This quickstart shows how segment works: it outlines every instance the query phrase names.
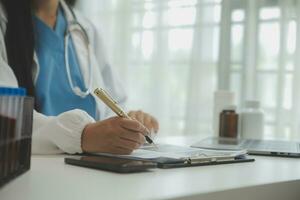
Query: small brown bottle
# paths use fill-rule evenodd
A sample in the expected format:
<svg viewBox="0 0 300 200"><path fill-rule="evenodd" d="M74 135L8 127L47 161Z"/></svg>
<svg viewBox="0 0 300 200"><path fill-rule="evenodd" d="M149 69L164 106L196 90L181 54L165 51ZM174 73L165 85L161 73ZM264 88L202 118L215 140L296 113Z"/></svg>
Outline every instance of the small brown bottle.
<svg viewBox="0 0 300 200"><path fill-rule="evenodd" d="M220 114L220 122L219 127L220 125L219 132L219 137L236 138L238 137L238 115L236 112L236 106L227 106Z"/></svg>

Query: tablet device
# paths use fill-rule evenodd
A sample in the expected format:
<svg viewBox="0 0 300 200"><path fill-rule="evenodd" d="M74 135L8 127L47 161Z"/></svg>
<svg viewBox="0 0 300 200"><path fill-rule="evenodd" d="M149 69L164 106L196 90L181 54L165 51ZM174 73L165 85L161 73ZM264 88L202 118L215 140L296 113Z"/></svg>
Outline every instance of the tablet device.
<svg viewBox="0 0 300 200"><path fill-rule="evenodd" d="M157 166L158 165L154 162L148 161L135 160L131 160L122 158L113 157L97 156L82 156L78 157L75 157L65 158L65 163L84 167L97 169L115 172L120 173L129 173L136 172L145 171L149 169L156 168Z"/></svg>

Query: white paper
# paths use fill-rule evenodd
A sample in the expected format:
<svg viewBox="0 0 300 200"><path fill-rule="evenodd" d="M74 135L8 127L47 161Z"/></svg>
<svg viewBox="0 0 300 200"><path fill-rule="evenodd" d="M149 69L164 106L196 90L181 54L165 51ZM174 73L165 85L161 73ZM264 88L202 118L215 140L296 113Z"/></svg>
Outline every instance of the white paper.
<svg viewBox="0 0 300 200"><path fill-rule="evenodd" d="M137 150L133 151L133 153L129 155L123 155L105 154L101 153L97 155L105 155L121 157L126 158L131 158L150 159L154 159L162 157L181 159L186 158L200 158L221 157L235 157L239 155L243 155L247 153L246 151L227 151L211 150L195 148L179 146L166 144L156 144L156 148L152 145L146 145Z"/></svg>

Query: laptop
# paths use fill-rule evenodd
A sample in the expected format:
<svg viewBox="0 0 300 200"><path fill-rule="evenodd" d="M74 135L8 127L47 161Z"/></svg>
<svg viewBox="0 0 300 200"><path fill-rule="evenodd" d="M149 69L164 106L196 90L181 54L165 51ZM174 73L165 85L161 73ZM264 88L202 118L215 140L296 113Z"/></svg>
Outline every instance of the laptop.
<svg viewBox="0 0 300 200"><path fill-rule="evenodd" d="M208 149L231 150L239 150L246 149L250 155L261 155L272 156L293 157L300 158L300 142L269 140L245 139L222 138L214 137L210 137L192 145L192 147Z"/></svg>

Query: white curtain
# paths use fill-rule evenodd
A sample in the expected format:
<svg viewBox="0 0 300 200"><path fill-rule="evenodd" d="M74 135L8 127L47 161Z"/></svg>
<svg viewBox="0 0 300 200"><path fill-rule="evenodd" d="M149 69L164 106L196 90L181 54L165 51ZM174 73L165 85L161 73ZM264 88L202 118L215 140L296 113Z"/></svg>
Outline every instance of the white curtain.
<svg viewBox="0 0 300 200"><path fill-rule="evenodd" d="M234 90L237 94L237 102L241 107L247 99L259 99L266 114L265 138L300 139L299 125L300 119L300 98L299 94L300 78L299 64L300 52L299 33L300 17L299 0L223 0L222 4L221 47L219 61L219 88Z"/></svg>
<svg viewBox="0 0 300 200"><path fill-rule="evenodd" d="M199 134L211 132L212 110L212 95L216 87L216 72L218 52L219 25L220 15L220 1L206 0L83 0L78 2L77 8L90 18L97 27L102 32L106 42L111 63L117 69L123 80L129 96L129 109L142 109L154 115L159 119L161 127L160 135Z"/></svg>
<svg viewBox="0 0 300 200"><path fill-rule="evenodd" d="M265 138L300 139L299 127L300 111L300 54L300 0L128 0L79 0L77 6L102 32L106 42L111 63L115 67L122 77L129 96L129 109L142 109L151 113L157 117L161 124L161 135L196 134L211 133L213 102L213 92L217 89L233 90L236 94L236 102L241 108L247 99L256 99L260 100L266 115Z"/></svg>

